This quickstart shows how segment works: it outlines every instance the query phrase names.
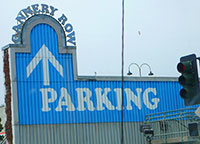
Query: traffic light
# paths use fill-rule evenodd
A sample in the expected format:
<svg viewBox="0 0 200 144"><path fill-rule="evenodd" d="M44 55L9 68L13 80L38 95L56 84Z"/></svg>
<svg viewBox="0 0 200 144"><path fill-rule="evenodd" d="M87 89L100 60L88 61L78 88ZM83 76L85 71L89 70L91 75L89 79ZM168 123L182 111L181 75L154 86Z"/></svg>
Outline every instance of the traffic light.
<svg viewBox="0 0 200 144"><path fill-rule="evenodd" d="M187 106L191 105L200 104L199 86L199 80L198 75L197 64L196 59L197 59L195 54L193 54L191 55L185 56L180 58L180 63L178 63L177 68L178 72L179 72L183 75L181 75L178 80L180 84L183 88L180 91L180 95L184 100L185 105Z"/></svg>

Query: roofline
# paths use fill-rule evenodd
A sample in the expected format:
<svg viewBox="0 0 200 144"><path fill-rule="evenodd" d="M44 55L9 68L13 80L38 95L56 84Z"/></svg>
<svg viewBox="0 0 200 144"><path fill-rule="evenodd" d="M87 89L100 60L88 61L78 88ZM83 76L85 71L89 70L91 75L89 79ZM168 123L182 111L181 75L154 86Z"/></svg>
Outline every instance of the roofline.
<svg viewBox="0 0 200 144"><path fill-rule="evenodd" d="M124 81L165 81L176 82L178 81L178 77L153 77L155 76L149 77L139 77L129 76L125 76L124 79ZM75 80L82 81L121 81L122 79L122 77L120 76L79 76L78 73L76 78L75 76ZM9 44L5 46L1 49L4 50L5 50L9 48L25 48L25 45L21 44ZM74 49L74 47L70 46L66 46L70 49ZM76 76L76 73L75 74Z"/></svg>
<svg viewBox="0 0 200 144"><path fill-rule="evenodd" d="M176 82L178 81L178 77L137 77L125 76L124 79L124 81L169 81ZM79 76L78 75L77 80L84 81L121 81L122 79L122 77L120 76Z"/></svg>

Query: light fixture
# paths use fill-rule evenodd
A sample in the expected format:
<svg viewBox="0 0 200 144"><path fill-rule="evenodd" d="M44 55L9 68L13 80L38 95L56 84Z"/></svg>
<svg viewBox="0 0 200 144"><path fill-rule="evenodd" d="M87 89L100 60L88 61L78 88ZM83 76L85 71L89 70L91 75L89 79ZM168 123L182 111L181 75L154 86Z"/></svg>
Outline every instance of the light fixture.
<svg viewBox="0 0 200 144"><path fill-rule="evenodd" d="M126 74L129 75L129 76L133 74L129 69L129 72Z"/></svg>
<svg viewBox="0 0 200 144"><path fill-rule="evenodd" d="M129 75L133 75L133 74L130 69L130 68L132 65L136 65L138 67L140 78L141 76L141 70L142 66L146 65L149 69L150 71L148 75L151 76L155 74L151 71L151 67L146 63L144 63L139 66L139 65L135 63L131 63L128 68L128 72L127 75L131 76Z"/></svg>
<svg viewBox="0 0 200 144"><path fill-rule="evenodd" d="M150 76L154 75L152 71L150 71L148 75Z"/></svg>

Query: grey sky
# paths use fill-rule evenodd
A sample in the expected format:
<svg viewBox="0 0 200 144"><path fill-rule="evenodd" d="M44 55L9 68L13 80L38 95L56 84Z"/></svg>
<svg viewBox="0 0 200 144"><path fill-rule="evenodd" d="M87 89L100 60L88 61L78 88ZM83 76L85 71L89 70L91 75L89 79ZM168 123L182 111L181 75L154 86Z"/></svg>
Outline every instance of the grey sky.
<svg viewBox="0 0 200 144"><path fill-rule="evenodd" d="M200 0L131 0L127 1L125 0L125 74L127 71L128 65L133 62L138 64L147 63L151 66L154 76L162 76L166 77L179 75L176 70L176 66L181 56L193 53L200 57L200 8ZM67 0L63 1L59 0L53 1L48 0L32 1L21 0L15 1L8 0L3 2L0 9L1 17L1 36L0 43L1 47L11 43L11 37L14 33L13 26L17 24L15 18L20 10L36 3L40 4L42 3L54 6L54 7L58 8L58 15L63 13L67 16L75 31L76 35L77 50L78 70L79 75L94 75L94 71L99 75L121 75L121 1L111 0L103 0L99 1L95 0ZM0 56L0 90L2 95L0 97L0 104L4 103L4 83L2 50ZM148 72L148 67L142 67L142 75L146 76ZM138 69L134 66L130 68L138 77Z"/></svg>

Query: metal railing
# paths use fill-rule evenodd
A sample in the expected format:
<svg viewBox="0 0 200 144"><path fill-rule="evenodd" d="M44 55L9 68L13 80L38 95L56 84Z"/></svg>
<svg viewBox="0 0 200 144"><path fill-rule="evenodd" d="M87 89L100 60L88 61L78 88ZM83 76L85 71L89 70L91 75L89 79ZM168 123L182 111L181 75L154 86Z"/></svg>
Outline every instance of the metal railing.
<svg viewBox="0 0 200 144"><path fill-rule="evenodd" d="M154 135L152 138L152 143L173 143L195 141L200 138L198 137L192 137L189 135L189 131L188 124L192 122L196 122L199 123L200 119L195 113L196 108L183 108L185 109L181 109L163 112L151 114L146 115L145 118L144 124L148 124L151 125L151 126L154 131Z"/></svg>

